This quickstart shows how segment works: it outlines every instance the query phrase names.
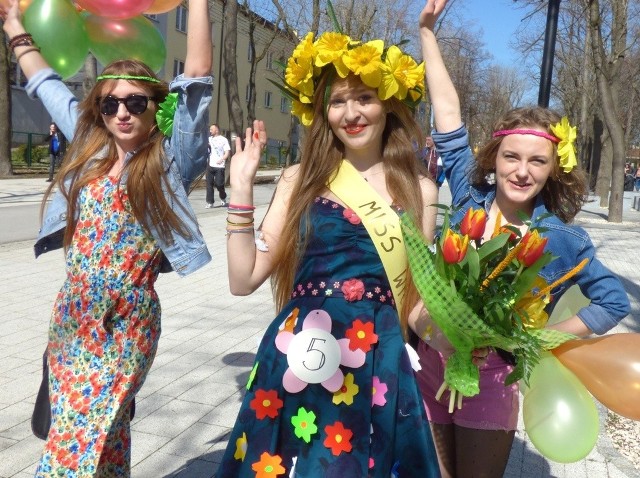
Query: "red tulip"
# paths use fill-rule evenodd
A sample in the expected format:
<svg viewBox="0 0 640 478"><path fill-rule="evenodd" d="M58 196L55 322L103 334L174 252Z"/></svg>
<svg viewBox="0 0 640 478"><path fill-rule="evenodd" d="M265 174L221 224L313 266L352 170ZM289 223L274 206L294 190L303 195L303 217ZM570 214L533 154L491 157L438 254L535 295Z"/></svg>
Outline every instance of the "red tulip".
<svg viewBox="0 0 640 478"><path fill-rule="evenodd" d="M447 230L442 245L442 249L444 261L449 264L458 263L464 259L469 245L469 236L465 235L464 236L453 232L451 230Z"/></svg>
<svg viewBox="0 0 640 478"><path fill-rule="evenodd" d="M477 240L482 238L485 228L487 220L487 216L484 209L475 209L469 208L467 211L460 224L460 230L461 234L468 235L471 240Z"/></svg>
<svg viewBox="0 0 640 478"><path fill-rule="evenodd" d="M522 247L518 253L517 258L524 266L529 267L537 261L542 255L548 239L540 236L537 230L533 230L526 233L522 240Z"/></svg>

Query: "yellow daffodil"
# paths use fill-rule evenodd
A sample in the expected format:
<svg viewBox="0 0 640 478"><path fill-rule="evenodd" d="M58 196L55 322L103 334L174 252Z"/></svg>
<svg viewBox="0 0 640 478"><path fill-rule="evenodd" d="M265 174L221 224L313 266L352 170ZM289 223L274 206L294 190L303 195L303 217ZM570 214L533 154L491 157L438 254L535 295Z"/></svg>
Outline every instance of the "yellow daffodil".
<svg viewBox="0 0 640 478"><path fill-rule="evenodd" d="M302 103L298 101L294 100L292 103L292 114L298 117L304 126L310 126L312 122L313 118L313 109L309 106Z"/></svg>
<svg viewBox="0 0 640 478"><path fill-rule="evenodd" d="M424 79L424 63L418 65L411 56L403 54L404 53L395 45L388 48L385 59L381 83L378 92L380 99L385 100L395 95L398 99L402 100L407 97L408 90L417 86Z"/></svg>
<svg viewBox="0 0 640 478"><path fill-rule="evenodd" d="M577 136L577 128L571 126L566 116L562 118L560 122L550 126L554 135L560 139L558 146L558 155L560 159L560 166L563 168L564 172L569 172L577 165L576 154L574 143Z"/></svg>
<svg viewBox="0 0 640 478"><path fill-rule="evenodd" d="M288 61L285 73L285 81L291 88L296 89L302 94L309 96L313 96L314 90L312 57L303 57L295 58L292 56Z"/></svg>
<svg viewBox="0 0 640 478"><path fill-rule="evenodd" d="M381 82L383 65L381 57L385 43L381 40L373 40L348 51L343 57L344 63L351 72L359 76L363 83L372 88L378 88Z"/></svg>
<svg viewBox="0 0 640 478"><path fill-rule="evenodd" d="M536 292L545 288L548 284L541 277L537 277L534 281L533 289L525 294L515 305L515 310L520 316L524 327L534 329L543 329L549 318L544 309L548 304L550 300L549 295L538 296Z"/></svg>
<svg viewBox="0 0 640 478"><path fill-rule="evenodd" d="M343 61L343 55L346 53L351 42L350 38L346 35L334 32L326 32L321 35L314 45L316 54L314 64L318 67L322 67L328 64L332 63L341 77L346 77L349 72Z"/></svg>

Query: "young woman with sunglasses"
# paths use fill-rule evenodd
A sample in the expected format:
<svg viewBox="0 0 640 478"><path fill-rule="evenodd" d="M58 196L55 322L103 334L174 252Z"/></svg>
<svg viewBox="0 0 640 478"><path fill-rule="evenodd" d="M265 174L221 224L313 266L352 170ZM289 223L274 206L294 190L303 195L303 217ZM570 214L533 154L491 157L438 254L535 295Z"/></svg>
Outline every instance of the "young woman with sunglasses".
<svg viewBox="0 0 640 478"><path fill-rule="evenodd" d="M56 299L49 329L48 356L52 423L36 476L130 476L130 404L145 379L154 358L160 334L160 307L154 284L162 265L172 267L181 275L190 274L211 260L186 195L190 184L206 167L208 108L211 97L211 42L207 0L190 0L185 71L169 85L157 78L151 69L139 61L123 60L108 64L85 99L79 102L47 64L21 23L17 0L11 0L9 7L0 9L5 31L28 83L26 88L31 97L39 97L71 144L63 166L45 197L42 226L35 248L37 255L63 246L66 256L66 279ZM161 104L169 112L159 125L156 115ZM175 99L175 114L169 103Z"/></svg>
<svg viewBox="0 0 640 478"><path fill-rule="evenodd" d="M484 209L488 218L484 232L484 240L490 239L494 231L508 225L518 228L524 234L528 228L519 213L530 216L532 226L541 228L547 241L546 250L558 257L542 269L539 275L550 286L584 260L587 265L570 279L551 289L553 300L546 309L548 313L570 285L577 284L591 303L573 316L548 327L580 336L606 333L628 314L630 307L624 288L618 278L604 267L595 255L595 248L585 230L569 224L580 210L586 193L585 176L571 154L569 127L556 112L540 107L519 108L506 112L496 124L492 136L473 158L466 129L462 121L459 98L441 56L433 28L438 17L445 7L448 0L428 0L420 16L420 35L424 60L428 66L426 80L435 120L434 142L442 158L455 212L451 223L459 223L469 209ZM476 396L464 398L461 408L450 413L448 409L449 393L436 400L437 392L444 379L444 364L452 346L444 341L437 343L432 340L421 342L418 350L422 367L417 375L431 425L443 477L498 477L504 474L517 426L519 403L518 384L504 385L505 378L513 369L512 358L502 351L491 351L484 364L479 367L480 391Z"/></svg>

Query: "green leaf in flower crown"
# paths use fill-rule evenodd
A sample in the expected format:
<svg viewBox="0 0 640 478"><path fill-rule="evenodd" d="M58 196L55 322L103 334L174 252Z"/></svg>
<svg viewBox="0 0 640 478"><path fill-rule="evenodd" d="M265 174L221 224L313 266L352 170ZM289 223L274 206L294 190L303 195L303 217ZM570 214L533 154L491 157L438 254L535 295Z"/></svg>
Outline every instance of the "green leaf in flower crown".
<svg viewBox="0 0 640 478"><path fill-rule="evenodd" d="M332 22L334 31L338 33L343 33L343 31L338 21L331 1L327 0L327 11L328 15Z"/></svg>

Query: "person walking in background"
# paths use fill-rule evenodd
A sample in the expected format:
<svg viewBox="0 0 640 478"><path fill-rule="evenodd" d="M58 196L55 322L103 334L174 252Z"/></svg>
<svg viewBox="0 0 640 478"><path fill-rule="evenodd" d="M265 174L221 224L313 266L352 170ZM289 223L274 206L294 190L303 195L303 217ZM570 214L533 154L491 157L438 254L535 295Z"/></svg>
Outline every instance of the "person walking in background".
<svg viewBox="0 0 640 478"><path fill-rule="evenodd" d="M49 176L46 182L52 182L54 175L55 167L60 166L65 152L66 141L64 137L57 127L56 123L51 123L50 126L49 135L46 141L48 142L50 163L49 166Z"/></svg>
<svg viewBox="0 0 640 478"><path fill-rule="evenodd" d="M620 280L603 266L587 233L581 228L569 225L584 203L587 190L585 176L577 164L570 139L570 127L567 121L546 107L519 108L508 112L496 123L492 137L473 158L466 129L462 122L459 98L442 59L433 29L437 18L446 6L447 0L428 0L420 16L420 33L423 56L427 66L427 88L435 119L434 141L442 157L455 211L450 224L459 224L469 209L483 209L488 217L482 240L488 241L495 232L506 226L518 228L523 235L530 229L522 214L531 218L531 227L540 227L548 241L546 247L557 258L544 267L538 275L549 285L584 261L587 265L568 280L551 290L553 298L551 309L570 285L577 283L583 294L592 302L571 317L549 327L580 336L606 333L630 312L630 303ZM504 351L492 351L484 364L479 367L480 394L464 398L462 408L448 412L449 392L436 401L438 388L444 381L444 368L451 351L451 344L424 339L418 349L422 368L417 375L431 423L443 477L502 477L507 464L517 424L519 404L518 384L504 385L505 378L513 369L513 356Z"/></svg>
<svg viewBox="0 0 640 478"><path fill-rule="evenodd" d="M639 164L635 174L635 191L638 192L640 191L640 164Z"/></svg>
<svg viewBox="0 0 640 478"><path fill-rule="evenodd" d="M407 259L399 227L399 214L410 214L428 237L434 237L436 209L426 207L437 202L437 188L416 159L415 144L423 136L410 108L421 96L425 70L396 46L390 46L387 58L401 62L404 74L416 84L366 86L376 79L359 70L365 55L373 73L382 71L382 40L360 45L341 33L325 32L314 44L311 32L304 38L287 63L288 88L311 100L307 106L294 102L293 111L308 128L300 163L284 170L260 230L259 249L254 238L253 183L268 136L263 123L257 120L246 133L244 150L239 138L231 165L231 195L227 218L229 283L233 295L249 295L271 276L278 314L261 341L242 405L216 476L220 478L279 476L362 478L368 476L436 477L439 473L430 432L404 340L409 316L419 300L414 285L407 276ZM309 72L309 80L297 82Z"/></svg>
<svg viewBox="0 0 640 478"><path fill-rule="evenodd" d="M55 72L50 68L22 24L18 0L10 0L8 7L0 7L4 30L28 80L26 91L32 98L39 97L62 132L72 140L66 160L44 196L42 226L35 248L36 255L63 247L66 257L66 278L56 299L50 323L48 347L49 388L52 422L36 473L36 477L130 476L130 405L143 383L154 359L160 335L160 305L154 285L161 267L173 268L181 275L192 273L211 260L186 193L190 184L206 167L208 110L211 99L211 39L207 0L188 0L187 50L184 73L167 86L147 65L135 60L120 60L107 65L84 100L79 102ZM156 118L162 114L162 132Z"/></svg>
<svg viewBox="0 0 640 478"><path fill-rule="evenodd" d="M209 159L206 176L206 208L212 208L214 205L214 197L215 193L214 188L218 190L219 197L221 201L221 207L227 206L226 199L227 195L225 189L225 170L226 162L230 156L230 146L226 137L220 134L219 127L214 123L210 128L210 134L208 142L209 148Z"/></svg>
<svg viewBox="0 0 640 478"><path fill-rule="evenodd" d="M442 186L445 178L442 160L436 149L432 136L426 136L425 145L423 156L424 165L430 173L438 188Z"/></svg>

